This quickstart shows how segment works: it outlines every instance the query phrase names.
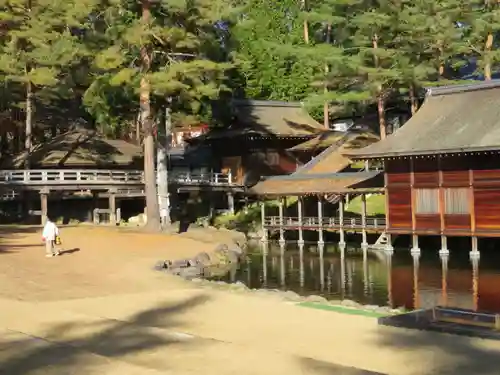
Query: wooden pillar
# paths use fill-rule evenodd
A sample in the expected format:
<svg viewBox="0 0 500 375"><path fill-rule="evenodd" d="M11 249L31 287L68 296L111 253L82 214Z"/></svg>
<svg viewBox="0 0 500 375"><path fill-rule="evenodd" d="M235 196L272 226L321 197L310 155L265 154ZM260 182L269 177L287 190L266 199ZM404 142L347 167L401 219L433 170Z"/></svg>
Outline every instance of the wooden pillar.
<svg viewBox="0 0 500 375"><path fill-rule="evenodd" d="M367 213L366 196L367 195L363 193L361 196L362 202L362 241L361 246L363 250L363 252L366 252L368 247L367 238L367 233L366 229L367 221L366 219Z"/></svg>
<svg viewBox="0 0 500 375"><path fill-rule="evenodd" d="M320 248L318 249L322 250L324 248L323 223L323 201L321 196L318 196L318 203L317 201L318 207L318 223L319 227L318 232L318 244ZM322 256L321 251L320 252L320 256Z"/></svg>
<svg viewBox="0 0 500 375"><path fill-rule="evenodd" d="M475 208L474 185L474 181L473 170L469 170L469 187L468 196L469 204L470 218L470 222L471 232L472 236L475 236L476 228Z"/></svg>
<svg viewBox="0 0 500 375"><path fill-rule="evenodd" d="M47 223L48 219L48 199L49 191L48 189L44 189L40 191L41 207L41 224L44 225Z"/></svg>
<svg viewBox="0 0 500 375"><path fill-rule="evenodd" d="M267 229L265 225L265 201L261 201L260 203L261 209L261 225L262 233L261 240L262 242L266 242L267 240Z"/></svg>
<svg viewBox="0 0 500 375"><path fill-rule="evenodd" d="M346 243L345 243L344 222L344 197L343 195L339 201L339 228L340 237L339 246L341 250L341 251L345 250Z"/></svg>
<svg viewBox="0 0 500 375"><path fill-rule="evenodd" d="M299 226L298 229L298 241L299 249L302 253L303 251L304 242L303 235L303 199L302 197L298 197L297 205Z"/></svg>
<svg viewBox="0 0 500 375"><path fill-rule="evenodd" d="M418 243L418 235L414 232L416 232L416 197L414 185L415 181L414 166L414 160L410 158L410 177L411 199L411 204L412 226L412 243L411 254L420 254L420 249Z"/></svg>
<svg viewBox="0 0 500 375"><path fill-rule="evenodd" d="M116 196L114 191L110 191L109 194L109 200L110 220L110 224L112 225L116 225Z"/></svg>
<svg viewBox="0 0 500 375"><path fill-rule="evenodd" d="M279 197L279 242L280 246L285 244L284 231L284 199L283 197Z"/></svg>
<svg viewBox="0 0 500 375"><path fill-rule="evenodd" d="M228 204L228 209L230 213L230 214L234 214L235 212L234 198L234 194L232 192L228 192L227 194Z"/></svg>

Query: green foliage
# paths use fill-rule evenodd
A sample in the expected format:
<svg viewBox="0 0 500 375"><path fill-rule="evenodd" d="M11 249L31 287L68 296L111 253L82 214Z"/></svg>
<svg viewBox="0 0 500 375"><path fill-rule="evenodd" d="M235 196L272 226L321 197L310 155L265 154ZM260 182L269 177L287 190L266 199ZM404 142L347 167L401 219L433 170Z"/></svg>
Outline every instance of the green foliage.
<svg viewBox="0 0 500 375"><path fill-rule="evenodd" d="M256 99L283 100L303 100L311 91L311 79L314 75L318 64L313 61L303 59L299 56L295 56L295 49L304 44L300 4L295 0L270 1L262 0L247 0L241 13L239 21L232 30L232 57L237 65L237 74L245 96ZM275 47L279 45L288 47L288 51L281 51Z"/></svg>
<svg viewBox="0 0 500 375"><path fill-rule="evenodd" d="M0 19L5 26L0 45L0 79L7 83L22 84L30 83L36 88L53 87L59 84L68 74L70 68L80 60L86 56L86 49L79 39L73 28L84 28L84 23L93 3L89 0L41 0L29 2L18 0L1 0L0 5Z"/></svg>
<svg viewBox="0 0 500 375"><path fill-rule="evenodd" d="M367 216L385 216L385 195L375 194L370 196L367 196L366 200ZM356 215L362 215L362 201L361 196L357 196L351 200L346 208L346 213L352 213Z"/></svg>

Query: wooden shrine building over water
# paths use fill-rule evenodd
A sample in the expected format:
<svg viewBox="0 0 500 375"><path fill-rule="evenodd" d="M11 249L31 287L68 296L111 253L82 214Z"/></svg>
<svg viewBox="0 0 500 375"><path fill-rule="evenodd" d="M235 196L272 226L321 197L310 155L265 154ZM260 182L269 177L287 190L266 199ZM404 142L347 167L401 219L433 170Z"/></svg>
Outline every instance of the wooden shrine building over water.
<svg viewBox="0 0 500 375"><path fill-rule="evenodd" d="M472 238L472 254L478 254L477 237L500 237L500 80L481 83L428 89L425 102L416 114L399 130L385 139L362 149L348 152L347 156L355 160L383 160L386 203L386 225L388 234L413 234L413 251L418 251L418 235L441 235L441 252L447 252L447 236L463 236Z"/></svg>
<svg viewBox="0 0 500 375"><path fill-rule="evenodd" d="M375 142L378 138L370 133L346 133L337 143L333 144L312 160L290 175L268 177L249 189L248 193L258 195L261 199L278 198L278 216L267 216L262 203L262 220L264 232L263 240L266 240L266 231L279 230L279 243L284 246L285 240L285 231L298 231L299 235L298 244L304 246L303 231L318 231L318 244L322 248L324 244L323 231L339 232L340 236L339 244L345 248L344 235L346 231L361 232L363 237L362 243L364 247L368 247L367 238L367 232L382 233L385 229L385 221L383 217L368 217L366 210L366 195L379 193L383 193L383 180L381 171L367 169L364 164L359 168L353 168L351 160L343 155L349 150ZM345 216L345 202L348 196L352 197L360 194L362 201L362 215L350 216ZM297 198L296 211L291 216L285 211L286 203L286 197L293 197ZM315 201L316 208L305 203L311 203Z"/></svg>

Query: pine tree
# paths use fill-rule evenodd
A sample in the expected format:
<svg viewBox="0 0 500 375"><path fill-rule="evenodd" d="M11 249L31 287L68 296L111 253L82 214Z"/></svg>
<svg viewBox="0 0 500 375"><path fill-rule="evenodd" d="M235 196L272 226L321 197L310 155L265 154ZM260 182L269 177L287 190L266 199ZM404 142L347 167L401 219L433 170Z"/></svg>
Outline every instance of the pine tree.
<svg viewBox="0 0 500 375"><path fill-rule="evenodd" d="M132 87L138 95L140 119L143 135L147 225L152 230L158 230L160 226L159 208L154 164L155 154L155 118L160 112L160 105L188 103L195 112L202 107L201 103L208 99L216 97L224 86L225 71L232 65L212 59L213 49L217 42L217 31L230 14L230 8L225 1L200 0L184 1L166 0L156 1L142 0L139 7L133 2L124 1L107 7L103 2L105 21L105 47L96 57L96 64L98 68L107 73L108 83L115 86Z"/></svg>
<svg viewBox="0 0 500 375"><path fill-rule="evenodd" d="M85 50L79 40L79 33L92 8L92 2L85 0L0 0L0 23L2 23L4 32L1 39L0 52L0 77L6 84L23 85L25 94L25 151L30 151L33 146L33 116L36 93L43 93L44 88L56 86L67 72L68 68L85 55Z"/></svg>
<svg viewBox="0 0 500 375"><path fill-rule="evenodd" d="M240 14L238 21L231 30L232 34L231 41L232 56L237 66L237 73L241 76L240 80L245 96L255 99L282 100L286 101L303 100L311 91L310 82L315 73L315 63L295 55L294 50L308 43L304 39L304 19L300 16L304 1L292 0L273 1L263 0L246 0L239 10ZM283 46L289 46L290 53L281 51Z"/></svg>
<svg viewBox="0 0 500 375"><path fill-rule="evenodd" d="M494 73L499 71L500 53L499 47L500 45L499 35L500 31L500 1L496 0L475 0L466 2L463 6L462 18L460 23L460 27L463 35L463 39L466 44L462 55L469 60L475 61L478 67L486 80L491 80Z"/></svg>

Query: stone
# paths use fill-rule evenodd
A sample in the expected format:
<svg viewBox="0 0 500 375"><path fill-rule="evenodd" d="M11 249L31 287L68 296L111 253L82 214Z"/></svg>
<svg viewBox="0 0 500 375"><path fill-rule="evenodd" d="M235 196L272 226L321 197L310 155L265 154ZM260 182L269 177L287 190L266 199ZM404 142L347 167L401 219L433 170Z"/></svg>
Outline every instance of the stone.
<svg viewBox="0 0 500 375"><path fill-rule="evenodd" d="M156 270L163 270L168 267L167 266L167 265L165 261L158 261L154 266L153 268Z"/></svg>
<svg viewBox="0 0 500 375"><path fill-rule="evenodd" d="M363 309L371 311L375 311L380 307L377 305L362 305Z"/></svg>
<svg viewBox="0 0 500 375"><path fill-rule="evenodd" d="M236 282L231 284L229 284L232 290L233 289L244 290L248 290L248 287L243 283L239 281Z"/></svg>
<svg viewBox="0 0 500 375"><path fill-rule="evenodd" d="M196 267L188 267L186 268L180 268L179 276L180 276L187 279L199 278L199 276L201 276L203 271L200 268Z"/></svg>
<svg viewBox="0 0 500 375"><path fill-rule="evenodd" d="M205 282L205 280L200 278L194 278L190 280L194 283L198 283L201 284Z"/></svg>
<svg viewBox="0 0 500 375"><path fill-rule="evenodd" d="M210 263L210 255L205 252L201 252L194 257L194 259L197 263L205 265Z"/></svg>
<svg viewBox="0 0 500 375"><path fill-rule="evenodd" d="M375 312L382 314L390 314L390 312L391 308L389 307L380 307L376 309Z"/></svg>
<svg viewBox="0 0 500 375"><path fill-rule="evenodd" d="M343 300L342 299L341 305L348 307L359 308L362 306L358 303L354 301L347 299Z"/></svg>
<svg viewBox="0 0 500 375"><path fill-rule="evenodd" d="M285 300L289 301L298 302L302 301L302 297L296 293L292 291L287 291L282 294L282 295Z"/></svg>
<svg viewBox="0 0 500 375"><path fill-rule="evenodd" d="M326 303L328 302L327 299L321 296L315 295L311 295L306 298L307 303L308 302L322 303Z"/></svg>
<svg viewBox="0 0 500 375"><path fill-rule="evenodd" d="M181 260L177 260L171 261L168 267L169 268L183 268L190 267L190 265L191 267L190 260L186 259L179 259Z"/></svg>

